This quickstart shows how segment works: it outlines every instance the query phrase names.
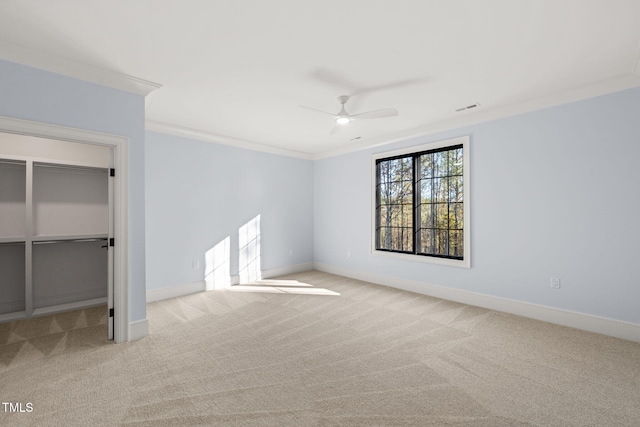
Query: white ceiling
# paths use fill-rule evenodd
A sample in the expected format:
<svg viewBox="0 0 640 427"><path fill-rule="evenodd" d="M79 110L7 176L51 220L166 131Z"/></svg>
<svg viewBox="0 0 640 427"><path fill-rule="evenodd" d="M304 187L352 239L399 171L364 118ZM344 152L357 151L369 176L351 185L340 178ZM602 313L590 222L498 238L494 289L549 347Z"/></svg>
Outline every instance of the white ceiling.
<svg viewBox="0 0 640 427"><path fill-rule="evenodd" d="M498 117L640 85L640 0L328 0L316 1L292 0L0 0L0 57L100 82L132 76L150 92L146 101L147 128L306 157L320 157L445 128ZM391 107L399 109L399 117L354 122L336 135L328 135L333 126L333 118L301 108L300 104L335 113L339 110L338 95L352 95L346 107L350 114ZM455 113L455 109L480 102L481 108Z"/></svg>

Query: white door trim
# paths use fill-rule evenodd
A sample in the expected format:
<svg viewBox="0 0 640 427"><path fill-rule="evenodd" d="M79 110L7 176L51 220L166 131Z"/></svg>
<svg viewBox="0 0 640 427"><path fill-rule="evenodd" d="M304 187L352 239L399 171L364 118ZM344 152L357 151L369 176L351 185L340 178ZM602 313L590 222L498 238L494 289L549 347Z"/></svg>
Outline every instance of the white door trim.
<svg viewBox="0 0 640 427"><path fill-rule="evenodd" d="M0 132L31 136L110 147L113 152L113 160L116 173L113 179L114 199L114 219L113 223L115 243L113 255L114 259L114 339L116 343L129 341L129 295L128 272L128 224L129 170L129 141L127 137L55 125L0 116Z"/></svg>
<svg viewBox="0 0 640 427"><path fill-rule="evenodd" d="M114 196L114 176L111 176L111 170L115 170L114 153L114 149L110 147L109 154L109 166L108 187L108 237L106 245L107 247L108 269L108 290L107 297L108 303L107 308L110 314L112 308L114 308L114 250L110 246L110 239L114 237L114 219L115 215ZM109 316L108 319L108 339L114 339L114 327L115 319Z"/></svg>

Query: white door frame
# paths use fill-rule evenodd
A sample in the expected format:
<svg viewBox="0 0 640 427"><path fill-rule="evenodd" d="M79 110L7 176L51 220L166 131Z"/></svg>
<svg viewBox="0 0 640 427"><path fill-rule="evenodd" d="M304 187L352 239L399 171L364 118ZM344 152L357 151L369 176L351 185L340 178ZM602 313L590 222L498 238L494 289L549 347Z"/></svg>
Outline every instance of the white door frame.
<svg viewBox="0 0 640 427"><path fill-rule="evenodd" d="M108 323L108 338L112 340L114 339L114 328L115 318L110 316L111 310L114 306L114 252L115 248L110 247L111 238L114 238L114 218L115 214L114 195L114 176L111 176L111 170L115 171L114 152L114 148L109 148L109 155L108 192L108 237L106 245L107 247L108 269L108 293L107 297L108 303L107 307L109 312Z"/></svg>
<svg viewBox="0 0 640 427"><path fill-rule="evenodd" d="M113 235L115 242L113 249L113 256L114 266L113 277L114 287L113 291L114 323L114 339L116 343L129 341L129 294L128 271L128 228L129 162L129 138L122 136L36 122L0 116L0 132L39 137L109 147L113 154L113 162L116 173L113 179L114 212L113 225Z"/></svg>

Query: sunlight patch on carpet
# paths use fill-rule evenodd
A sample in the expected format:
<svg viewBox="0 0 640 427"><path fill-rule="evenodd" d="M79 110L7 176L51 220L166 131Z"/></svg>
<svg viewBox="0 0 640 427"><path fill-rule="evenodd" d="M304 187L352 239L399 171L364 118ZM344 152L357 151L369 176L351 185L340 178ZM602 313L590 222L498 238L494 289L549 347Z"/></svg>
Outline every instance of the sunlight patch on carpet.
<svg viewBox="0 0 640 427"><path fill-rule="evenodd" d="M225 289L226 291L239 292L273 293L311 295L339 296L339 293L328 289L315 287L312 285L294 280L260 280L243 285L235 285Z"/></svg>

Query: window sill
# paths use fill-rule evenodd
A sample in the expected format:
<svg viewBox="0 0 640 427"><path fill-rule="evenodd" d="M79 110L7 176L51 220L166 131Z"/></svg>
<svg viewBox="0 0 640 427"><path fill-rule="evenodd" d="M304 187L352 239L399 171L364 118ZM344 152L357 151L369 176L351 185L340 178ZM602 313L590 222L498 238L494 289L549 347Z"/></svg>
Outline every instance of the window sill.
<svg viewBox="0 0 640 427"><path fill-rule="evenodd" d="M398 253L394 252L382 251L373 249L371 255L389 258L393 258L405 261L417 262L438 265L461 268L470 268L470 260L468 256L465 259L461 260L433 257L411 254Z"/></svg>

